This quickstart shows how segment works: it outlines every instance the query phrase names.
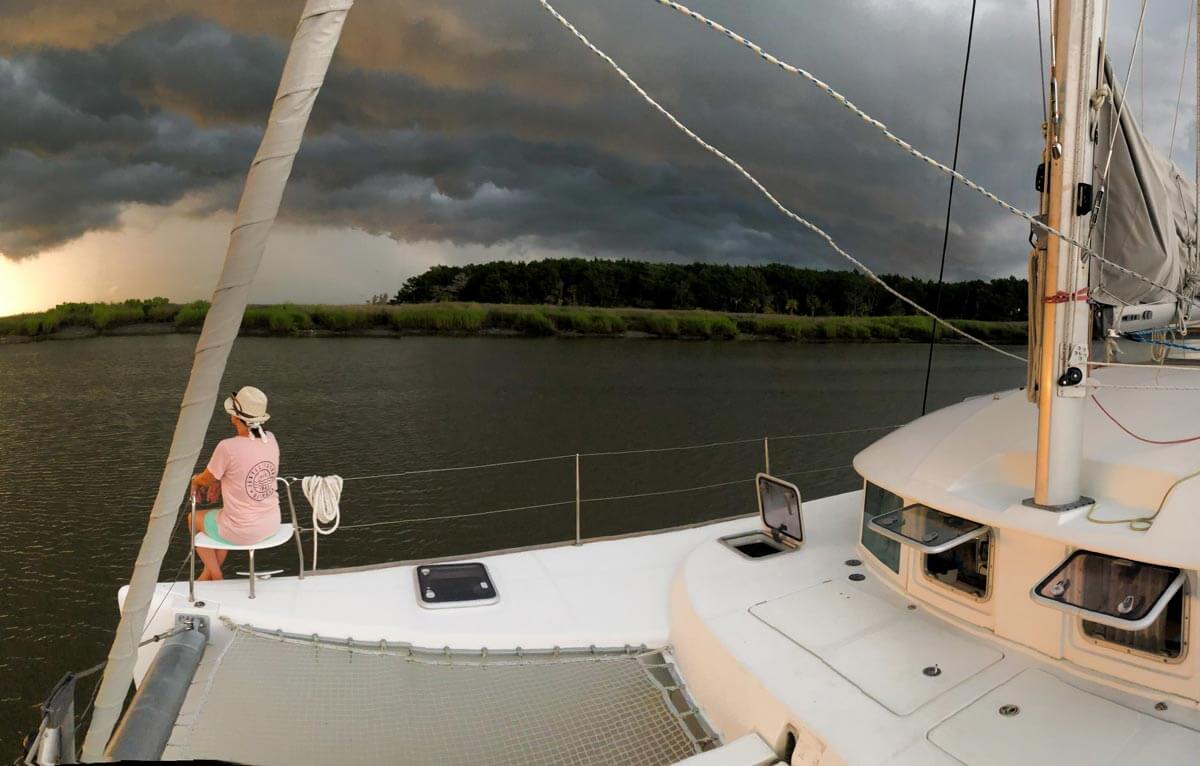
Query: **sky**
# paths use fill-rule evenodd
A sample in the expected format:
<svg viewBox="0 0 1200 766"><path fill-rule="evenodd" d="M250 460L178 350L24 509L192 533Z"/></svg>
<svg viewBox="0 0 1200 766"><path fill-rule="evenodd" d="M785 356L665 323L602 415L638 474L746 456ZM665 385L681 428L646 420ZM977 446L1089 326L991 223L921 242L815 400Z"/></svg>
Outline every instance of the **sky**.
<svg viewBox="0 0 1200 766"><path fill-rule="evenodd" d="M252 295L253 301L360 303L433 265L568 256L847 268L818 238L776 212L734 172L682 136L541 9L536 0L357 0L318 100ZM0 315L43 309L63 301L165 296L180 302L212 295L242 181L259 139L303 0L0 0ZM936 277L941 252L949 179L900 151L815 88L653 0L553 0L556 7L697 133L743 163L786 204L826 229L851 253L879 272ZM695 0L691 6L822 78L923 151L951 162L971 0ZM1042 109L1036 0L978 0L958 162L960 171L1027 211L1037 206L1031 179L1040 153ZM1182 69L1190 0L1150 0L1141 50L1130 75L1129 102L1154 143L1190 173L1195 161L1195 80L1192 60ZM1024 274L1028 225L961 187L954 196L946 271L951 280ZM1140 2L1112 0L1109 49L1119 74L1127 71Z"/></svg>

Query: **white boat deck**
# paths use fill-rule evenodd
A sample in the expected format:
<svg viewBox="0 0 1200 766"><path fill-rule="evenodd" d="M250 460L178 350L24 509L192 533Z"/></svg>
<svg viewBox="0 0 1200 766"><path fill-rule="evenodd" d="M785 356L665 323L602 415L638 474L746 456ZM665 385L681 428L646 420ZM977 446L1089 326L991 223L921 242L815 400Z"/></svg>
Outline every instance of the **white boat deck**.
<svg viewBox="0 0 1200 766"><path fill-rule="evenodd" d="M856 764L930 764L1193 763L1200 746L1200 715L1194 706L1170 705L1166 711L1155 711L1157 699L1090 682L1068 663L1049 661L973 627L934 614L892 590L868 568L844 563L861 557L855 546L862 493L852 493L804 505L806 541L800 551L761 560L744 560L712 539L696 548L685 563L673 593L672 643L684 677L712 725L728 740L755 731L768 742L779 743L787 722L802 723L801 742L811 735L844 762ZM1000 716L1000 705L1017 705L1021 712L1011 717ZM746 704L754 695L769 699L768 703ZM855 572L867 575L860 583L847 579ZM940 673L926 677L923 670L935 665Z"/></svg>
<svg viewBox="0 0 1200 766"><path fill-rule="evenodd" d="M161 633L173 624L172 610L183 608L267 630L303 635L408 643L414 646L471 650L512 648L662 646L669 644L668 596L670 583L691 551L707 539L755 527L754 517L666 533L468 558L485 562L500 598L494 606L428 610L418 604L413 564L349 571L320 572L300 580L292 576L259 581L255 599L249 599L245 578L196 583L196 597L205 607L187 608L187 583L160 584L151 611L166 597L167 601L145 634Z"/></svg>
<svg viewBox="0 0 1200 766"><path fill-rule="evenodd" d="M856 544L862 493L853 492L804 504L806 542L798 551L761 559L745 559L719 542L720 537L759 528L755 517L647 536L470 558L487 562L501 600L487 607L428 610L417 605L412 565L261 581L257 598L249 601L244 580L197 584L200 609L186 605L186 584L176 584L150 632L163 630L176 610L203 612L268 631L468 650L565 647L669 646L693 699L726 742L754 732L781 753L790 726L808 763L1048 763L1087 759L1090 763L1177 762L1180 751L1200 752L1200 716L1195 707L1172 703L1164 712L1149 691L1097 684L1071 663L1050 660L983 630L913 604L866 567L844 563L860 557ZM228 642L228 629L216 624L213 650ZM1018 705L1016 716L999 716L999 705ZM849 581L852 572L866 575L862 582Z"/></svg>

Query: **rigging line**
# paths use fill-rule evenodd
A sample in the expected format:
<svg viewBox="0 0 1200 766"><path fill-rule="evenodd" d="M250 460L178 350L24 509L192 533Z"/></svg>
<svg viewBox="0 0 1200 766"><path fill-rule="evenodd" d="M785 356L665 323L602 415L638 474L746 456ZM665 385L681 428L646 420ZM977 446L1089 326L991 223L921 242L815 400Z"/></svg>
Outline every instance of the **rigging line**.
<svg viewBox="0 0 1200 766"><path fill-rule="evenodd" d="M146 622L146 625L150 625L174 588L190 555L184 555L167 591ZM99 679L94 686L88 702L81 714L77 716L74 728L76 735L84 724L95 703L100 687ZM108 658L86 670L74 674L77 679L92 675L107 666ZM156 642L176 629L166 633L156 635L142 641L138 644L139 648L148 644ZM172 531L172 539L178 527L178 521L182 514L177 517L176 526Z"/></svg>
<svg viewBox="0 0 1200 766"><path fill-rule="evenodd" d="M575 504L574 499L500 509L471 513L430 517L393 519L349 525L340 525L342 530L434 521L445 521L486 516L528 510L547 508ZM689 493L710 489L754 482L754 479L738 479L729 481L668 490L637 493L624 495L581 498L579 503L592 503ZM851 464L840 465L775 474L778 478L827 472L852 468ZM311 531L311 528L301 528L301 532Z"/></svg>
<svg viewBox="0 0 1200 766"><path fill-rule="evenodd" d="M1036 0L1035 4L1037 19L1037 30L1039 50L1039 72L1041 80L1041 100L1043 111L1043 121L1045 125L1045 130L1049 130L1048 97L1046 90L1043 32L1042 27L1042 23L1041 0Z"/></svg>
<svg viewBox="0 0 1200 766"><path fill-rule="evenodd" d="M1122 87L1122 103L1117 109L1110 132L1108 150L1103 170L1100 177L1101 182L1105 184L1108 177L1114 152L1116 134L1119 129L1120 122L1128 97L1128 88L1132 73L1134 62L1137 56L1141 39L1145 16L1149 0L1141 0L1141 6L1137 28L1129 62ZM1091 231L1089 231L1089 245L1091 236ZM1176 297L1183 298L1177 294Z"/></svg>
<svg viewBox="0 0 1200 766"><path fill-rule="evenodd" d="M1180 109L1183 99L1183 77L1188 71L1188 56L1192 54L1192 21L1195 17L1195 5L1188 3L1188 20L1187 31L1183 31L1183 60L1180 66L1180 85L1175 93L1175 116L1171 120L1171 140L1166 151L1167 160L1175 161L1172 157L1175 153L1175 129L1180 123Z"/></svg>
<svg viewBox="0 0 1200 766"><path fill-rule="evenodd" d="M823 229L793 211L781 202L753 175L734 159L701 138L652 97L607 54L602 51L546 0L539 0L540 4L587 48L604 61L652 107L663 115L678 129L707 151L723 161L739 173L785 216L808 229L822 239L831 249L854 265L866 276L894 297L959 335L984 347L1023 364L1028 363L1025 358L989 343L946 321L890 286L872 270L845 250Z"/></svg>
<svg viewBox="0 0 1200 766"><path fill-rule="evenodd" d="M825 437L888 430L900 427L899 425L882 426L834 431L790 435L762 437L679 446L579 453L580 457L596 457L683 451L722 446L749 444L761 444L764 438L774 441Z"/></svg>
<svg viewBox="0 0 1200 766"><path fill-rule="evenodd" d="M499 509L480 512L429 517L395 519L349 525L344 524L339 527L343 530L411 523L452 520L456 519L480 517L520 511L567 505L573 505L575 501L573 498L568 500ZM311 531L311 528L304 528L300 531Z"/></svg>
<svg viewBox="0 0 1200 766"><path fill-rule="evenodd" d="M1190 346L1186 344L1157 339L1152 335L1148 337L1144 333L1144 331L1126 333L1122 336L1137 343L1150 344L1163 348L1173 348L1181 350L1193 352L1200 351L1200 346ZM1200 369L1200 368L1188 368L1187 369Z"/></svg>
<svg viewBox="0 0 1200 766"><path fill-rule="evenodd" d="M893 430L901 427L905 424L892 425L872 427L816 433L792 435L774 436L766 437L773 441L778 441L819 437L842 435L877 431L884 430Z"/></svg>
<svg viewBox="0 0 1200 766"><path fill-rule="evenodd" d="M581 503L605 502L680 494L695 492L711 489L748 483L753 483L756 479L738 479L728 481L683 488L623 495L588 498L582 498ZM833 471L851 468L851 464L847 464L778 474L773 474L776 478Z"/></svg>
<svg viewBox="0 0 1200 766"><path fill-rule="evenodd" d="M383 478L389 478L438 473L470 470L554 461L575 458L574 454L525 459L473 465L423 469L391 473L350 477L343 478L343 482Z"/></svg>
<svg viewBox="0 0 1200 766"><path fill-rule="evenodd" d="M972 0L957 117L954 148L951 169L957 171L965 98L973 36L973 32L977 5L976 0ZM948 241L955 184L955 179L951 176L949 186L944 227L944 231L934 308L934 314L940 314L944 287L944 275L948 246ZM928 410L928 399L937 330L936 322L931 322L927 363L924 385L921 414L925 415Z"/></svg>
<svg viewBox="0 0 1200 766"><path fill-rule="evenodd" d="M1148 438L1135 433L1123 424L1099 401L1097 397L1093 394L1090 398L1108 419L1129 436L1141 442L1157 445L1176 445L1200 441L1200 435L1183 438L1167 440L1160 440Z"/></svg>
<svg viewBox="0 0 1200 766"><path fill-rule="evenodd" d="M1140 384L1105 384L1089 380L1086 384L1088 388L1101 389L1134 390L1165 391L1200 391L1200 387L1190 386L1158 385Z"/></svg>
<svg viewBox="0 0 1200 766"><path fill-rule="evenodd" d="M1157 288L1183 301L1192 300L1176 290L1109 259L1086 244L1004 200L984 187L926 154L892 132L885 124L866 113L842 94L809 72L779 59L755 43L697 12L673 0L653 0L703 24L756 53L762 59L788 73L802 77L835 100L908 154L949 175L1010 213L1024 220L1032 226L1078 248L1086 256L1097 260L1119 272ZM544 0L539 0L543 6L599 56L607 61L648 100L648 95L604 53L597 48ZM1054 31L1051 24L1051 67L1055 66ZM651 100L651 104L674 120L661 106ZM689 134L694 135L683 126L678 125Z"/></svg>
<svg viewBox="0 0 1200 766"><path fill-rule="evenodd" d="M1162 371L1163 370L1170 370L1184 372L1200 372L1200 366L1165 364L1161 362L1126 363L1116 362L1094 361L1088 363L1091 367L1103 368L1107 367ZM1200 351L1200 347L1187 349L1193 351Z"/></svg>
<svg viewBox="0 0 1200 766"><path fill-rule="evenodd" d="M676 446L588 452L579 452L578 457L598 457L670 452L748 444L761 444L764 438L775 441L818 438L898 429L902 424L889 425L821 432L814 432L750 438ZM350 481L400 477L518 465L573 459L577 455L570 454L470 465L423 469L399 472L343 478L343 482Z"/></svg>

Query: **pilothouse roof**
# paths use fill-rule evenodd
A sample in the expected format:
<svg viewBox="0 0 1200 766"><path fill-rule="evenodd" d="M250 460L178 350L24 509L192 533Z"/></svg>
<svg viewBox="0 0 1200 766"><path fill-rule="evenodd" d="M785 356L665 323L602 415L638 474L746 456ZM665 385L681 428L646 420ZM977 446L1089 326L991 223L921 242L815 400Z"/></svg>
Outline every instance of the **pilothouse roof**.
<svg viewBox="0 0 1200 766"><path fill-rule="evenodd" d="M855 469L866 479L906 498L999 529L1016 529L1057 540L1071 546L1144 561L1194 569L1200 567L1200 476L1189 478L1200 471L1200 440L1182 441L1200 435L1200 411L1193 405L1200 382L1200 368L1145 367L1108 368L1095 373L1084 420L1083 493L1096 500L1095 505L1058 513L1031 508L1022 502L1032 494L1038 410L1019 389L971 399L924 417L872 444L854 459ZM1170 444L1148 443L1135 436Z"/></svg>

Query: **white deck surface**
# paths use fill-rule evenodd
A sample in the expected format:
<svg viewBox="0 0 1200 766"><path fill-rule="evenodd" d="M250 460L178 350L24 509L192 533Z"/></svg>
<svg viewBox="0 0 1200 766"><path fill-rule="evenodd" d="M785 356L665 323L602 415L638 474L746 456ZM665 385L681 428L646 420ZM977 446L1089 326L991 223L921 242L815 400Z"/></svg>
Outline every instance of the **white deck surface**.
<svg viewBox="0 0 1200 766"><path fill-rule="evenodd" d="M723 737L733 740L754 730L753 722L722 727L729 706L749 710L754 705L733 698L725 684L707 685L701 677L711 665L690 676L686 657L702 632L714 639L729 673L750 675L755 690L850 764L914 764L1072 761L1055 729L1067 720L1038 710L1039 692L1026 690L1019 679L1041 679L1067 707L1099 710L1098 718L1155 738L1155 763L1171 763L1173 753L1187 752L1190 764L1200 750L1200 715L1194 705L1172 704L1167 711L1154 711L1156 697L1095 683L1067 661L1052 661L985 631L911 604L867 567L844 563L860 556L856 548L862 493L855 492L804 503L805 543L798 551L758 560L746 559L719 543L720 537L757 528L756 517L636 538L470 558L486 561L500 595L499 603L486 607L428 610L417 605L412 566L263 581L252 602L241 579L197 585L207 612L268 630L461 649L570 646L673 645L690 692ZM1032 707L1018 717L1021 737L1008 740L1003 732L1016 728L992 709L1007 688ZM1128 763L1130 740L1105 737L1111 746L1089 763ZM694 627L672 634L671 613L683 606L696 617ZM971 744L970 731L997 745L986 757ZM172 608L186 608L185 583L171 593ZM165 607L151 631L163 629L173 610ZM778 728L757 733L779 748ZM921 673L927 664L939 665L943 673L929 678ZM866 573L865 582L850 582L849 573Z"/></svg>
<svg viewBox="0 0 1200 766"><path fill-rule="evenodd" d="M1195 763L1200 749L1200 713L1175 704L1166 712L1154 712L1155 698L1137 696L1089 682L1073 672L1068 663L1044 661L1015 645L997 640L988 632L950 623L896 593L867 568L846 566L845 560L860 558L855 546L862 494L857 492L804 504L806 542L799 551L762 560L746 560L711 539L693 550L682 570L683 592L700 621L745 669L798 720L850 764L1057 763ZM1130 760L1127 739L1104 739L1115 747L1100 756L1088 747L1089 758L1074 758L1067 739L1055 735L1060 726L1104 727L1103 715L1094 724L1046 712L1060 704L1081 709L1085 705L1119 717L1121 725L1139 737L1152 735L1162 743L1146 750L1154 758ZM1023 734L1016 739L1006 738L1013 719L999 716L992 691L1025 674L1039 673L1058 686L1060 703L1032 707L1019 717ZM963 746L972 733L987 742L1004 742L1005 758L972 756L983 751ZM712 710L722 699L693 683L691 688L713 724L721 726ZM940 737L931 741L930 731L961 711L975 711L971 726L942 728ZM685 636L672 636L681 660L686 657ZM943 674L928 678L921 673L928 664L939 664ZM852 571L866 573L864 582L849 581ZM723 736L741 736L745 731L722 731ZM1167 724L1165 720L1182 721L1192 728ZM776 732L759 732L770 741ZM689 681L687 663L681 668ZM942 644L948 632L954 639Z"/></svg>
<svg viewBox="0 0 1200 766"><path fill-rule="evenodd" d="M243 577L196 584L196 598L206 604L201 610L259 628L299 634L373 641L405 642L420 647L467 649L489 649L645 645L658 648L668 643L668 595L670 583L689 553L708 538L756 528L756 519L750 518L661 534L471 558L486 563L500 598L495 605L431 610L418 605L413 565L310 576L302 580L276 577L257 583L257 598L250 600ZM159 585L159 593L170 599L146 634L153 634L172 622L171 608L187 608L187 583ZM156 594L155 607L163 597Z"/></svg>

